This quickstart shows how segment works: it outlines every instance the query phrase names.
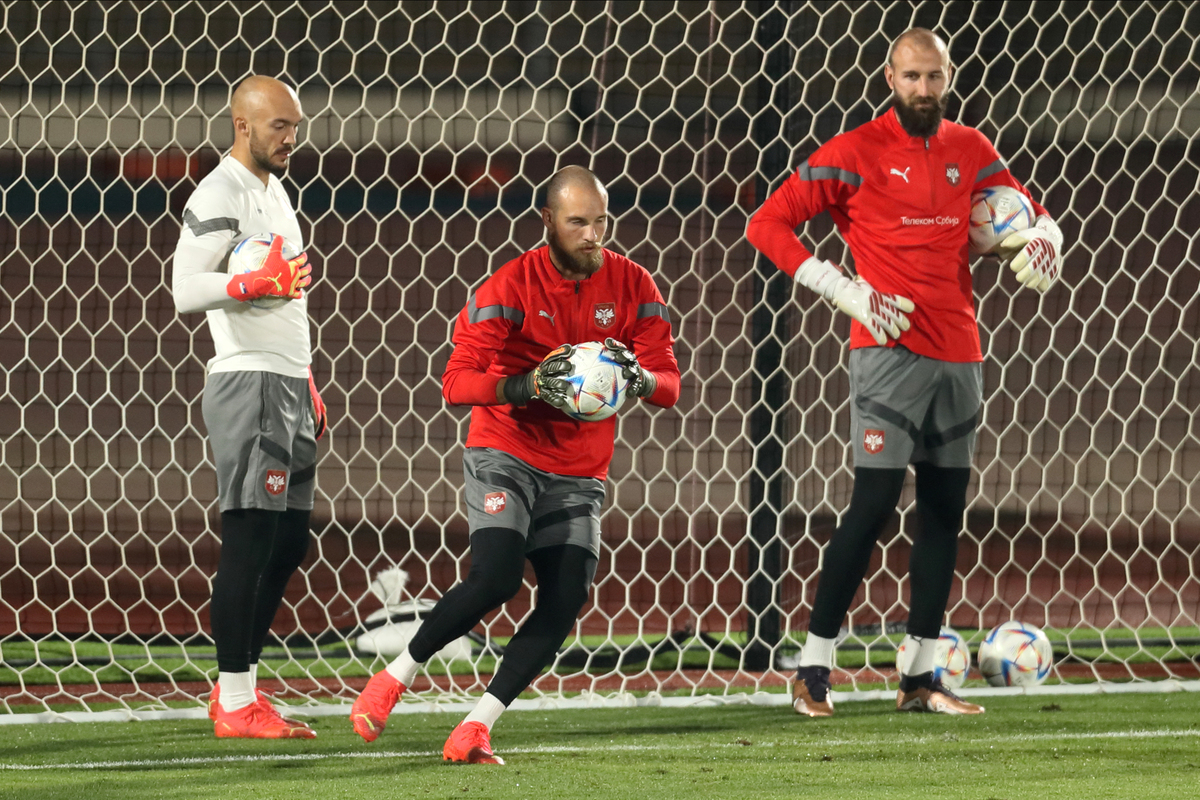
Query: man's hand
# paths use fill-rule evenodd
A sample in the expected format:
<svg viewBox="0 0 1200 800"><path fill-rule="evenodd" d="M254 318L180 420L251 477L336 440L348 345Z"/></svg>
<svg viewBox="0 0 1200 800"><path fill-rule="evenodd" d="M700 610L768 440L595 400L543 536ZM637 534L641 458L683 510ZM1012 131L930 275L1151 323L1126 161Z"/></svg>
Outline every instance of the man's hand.
<svg viewBox="0 0 1200 800"><path fill-rule="evenodd" d="M633 352L622 343L610 337L605 339L604 344L613 360L621 365L624 377L628 380L627 393L637 397L647 397L654 393L657 383L653 374L642 368Z"/></svg>
<svg viewBox="0 0 1200 800"><path fill-rule="evenodd" d="M289 260L282 256L283 236L275 235L266 258L258 270L232 276L227 286L227 292L234 299L240 301L250 301L270 296L298 299L303 296L303 289L311 283L311 266L307 262L307 254L303 253Z"/></svg>
<svg viewBox="0 0 1200 800"><path fill-rule="evenodd" d="M911 326L905 313L915 310L911 300L903 296L879 292L863 279L851 280L843 275L840 269L831 263L812 257L801 264L794 277L797 281L827 298L840 310L862 323L878 344L885 345L889 338L896 339Z"/></svg>
<svg viewBox="0 0 1200 800"><path fill-rule="evenodd" d="M308 370L308 383L311 401L311 408L313 416L315 432L315 437L318 441L327 430L328 424L327 408L316 387L311 367L311 365Z"/></svg>
<svg viewBox="0 0 1200 800"><path fill-rule="evenodd" d="M1019 283L1045 293L1061 272L1062 262L1061 254L1064 238L1060 228L1049 217L1042 215L1036 221L1034 227L1013 234L1005 238L997 249L997 254L1002 258L1012 257L1009 265Z"/></svg>
<svg viewBox="0 0 1200 800"><path fill-rule="evenodd" d="M573 367L569 359L575 352L574 345L564 344L550 352L535 369L527 373L507 377L502 387L504 401L522 407L535 398L559 408L567 404L571 385L564 378L571 374Z"/></svg>

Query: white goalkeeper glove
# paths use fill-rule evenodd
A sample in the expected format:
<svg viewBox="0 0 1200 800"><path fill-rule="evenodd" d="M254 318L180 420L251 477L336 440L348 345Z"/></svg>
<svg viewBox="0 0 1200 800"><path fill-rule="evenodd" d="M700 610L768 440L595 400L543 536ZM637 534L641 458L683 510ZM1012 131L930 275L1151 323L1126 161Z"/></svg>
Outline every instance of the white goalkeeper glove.
<svg viewBox="0 0 1200 800"><path fill-rule="evenodd" d="M862 323L879 345L885 345L889 338L897 340L903 331L909 330L910 324L906 314L915 308L911 300L903 296L879 292L862 278L852 280L846 277L836 265L811 257L800 265L795 275L795 280L831 301L837 308Z"/></svg>
<svg viewBox="0 0 1200 800"><path fill-rule="evenodd" d="M1001 258L1011 258L1009 265L1019 283L1045 293L1061 272L1064 237L1062 231L1050 217L1042 215L1036 219L1034 227L1012 234L1002 241L996 251Z"/></svg>

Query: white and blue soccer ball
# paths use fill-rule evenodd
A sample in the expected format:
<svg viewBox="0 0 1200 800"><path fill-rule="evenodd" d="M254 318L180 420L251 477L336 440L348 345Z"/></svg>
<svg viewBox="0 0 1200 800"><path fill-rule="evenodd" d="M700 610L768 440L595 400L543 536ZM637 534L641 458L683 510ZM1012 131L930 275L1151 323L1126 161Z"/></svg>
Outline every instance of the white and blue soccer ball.
<svg viewBox="0 0 1200 800"><path fill-rule="evenodd" d="M1053 655L1050 641L1041 629L1019 621L1008 621L992 629L980 646L978 656L979 668L984 678L993 686L1035 686L1045 682L1053 665Z"/></svg>
<svg viewBox="0 0 1200 800"><path fill-rule="evenodd" d="M269 253L271 245L276 234L270 233L261 233L252 235L237 243L227 257L227 272L231 275L242 274L258 270L262 267ZM264 309L278 308L291 300L286 297L266 296L248 302L253 308ZM300 255L302 250L295 244L284 237L281 252L284 259L290 260Z"/></svg>
<svg viewBox="0 0 1200 800"><path fill-rule="evenodd" d="M971 252L981 255L993 254L1000 243L1011 234L1028 229L1034 225L1036 214L1031 202L1024 194L1008 186L991 186L972 194L968 234Z"/></svg>
<svg viewBox="0 0 1200 800"><path fill-rule="evenodd" d="M956 631L948 627L942 627L935 648L933 676L935 680L940 680L946 687L953 689L961 687L967 678L971 665L971 655L966 640ZM903 668L906 664L906 651L912 644L911 637L906 635L899 645L896 657L897 666Z"/></svg>
<svg viewBox="0 0 1200 800"><path fill-rule="evenodd" d="M621 364L614 359L602 343L589 342L577 345L571 358L572 374L566 378L571 388L568 397L568 404L561 410L569 416L580 421L598 421L609 418L619 410L625 399L628 381L624 376Z"/></svg>

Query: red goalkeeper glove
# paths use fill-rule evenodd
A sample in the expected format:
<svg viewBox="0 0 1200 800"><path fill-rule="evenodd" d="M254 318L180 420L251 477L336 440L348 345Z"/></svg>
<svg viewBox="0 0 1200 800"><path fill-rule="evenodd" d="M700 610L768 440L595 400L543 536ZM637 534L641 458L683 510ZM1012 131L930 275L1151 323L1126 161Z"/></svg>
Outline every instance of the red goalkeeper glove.
<svg viewBox="0 0 1200 800"><path fill-rule="evenodd" d="M250 301L270 296L298 299L303 296L303 288L311 284L311 267L307 262L307 254L303 253L289 260L282 256L283 236L275 235L267 256L259 269L233 276L227 285L227 292L234 299L240 301Z"/></svg>
<svg viewBox="0 0 1200 800"><path fill-rule="evenodd" d="M315 433L315 439L319 440L327 430L328 424L327 408L316 387L311 368L309 366L308 375L308 383L311 401L311 408L313 416Z"/></svg>

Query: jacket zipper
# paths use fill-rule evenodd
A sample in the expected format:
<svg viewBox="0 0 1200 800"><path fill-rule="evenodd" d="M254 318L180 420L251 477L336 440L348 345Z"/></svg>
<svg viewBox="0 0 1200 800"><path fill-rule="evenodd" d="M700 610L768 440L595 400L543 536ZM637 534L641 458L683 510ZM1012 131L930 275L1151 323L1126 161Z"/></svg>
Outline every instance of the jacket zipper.
<svg viewBox="0 0 1200 800"><path fill-rule="evenodd" d="M930 140L927 138L924 139L927 176L929 186L930 208L932 212L936 207L934 181L934 176L930 162Z"/></svg>

